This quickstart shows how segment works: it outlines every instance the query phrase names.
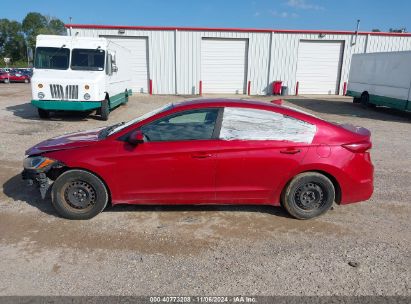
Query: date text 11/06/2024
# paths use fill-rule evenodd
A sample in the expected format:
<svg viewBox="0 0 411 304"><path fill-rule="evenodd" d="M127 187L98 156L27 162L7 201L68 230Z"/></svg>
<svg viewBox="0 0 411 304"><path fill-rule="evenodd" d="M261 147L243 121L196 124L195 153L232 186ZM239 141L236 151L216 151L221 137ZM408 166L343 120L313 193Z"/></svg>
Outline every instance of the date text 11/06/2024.
<svg viewBox="0 0 411 304"><path fill-rule="evenodd" d="M257 303L257 299L255 297L241 296L233 296L229 297L225 296L196 296L192 297L184 296L155 296L149 298L150 303Z"/></svg>

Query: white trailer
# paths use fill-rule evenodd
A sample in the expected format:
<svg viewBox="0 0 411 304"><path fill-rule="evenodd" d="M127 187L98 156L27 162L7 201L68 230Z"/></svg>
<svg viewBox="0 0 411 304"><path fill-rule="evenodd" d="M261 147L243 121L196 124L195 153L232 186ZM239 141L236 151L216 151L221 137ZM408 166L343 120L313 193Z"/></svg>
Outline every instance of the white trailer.
<svg viewBox="0 0 411 304"><path fill-rule="evenodd" d="M406 111L411 111L411 51L402 51L400 52L386 52L378 53L358 54L352 55L351 65L347 90L347 95L354 97L354 102L362 103L364 106L375 105L379 105Z"/></svg>
<svg viewBox="0 0 411 304"><path fill-rule="evenodd" d="M90 111L97 110L103 120L107 120L112 109L126 102L131 94L131 75L128 60L131 51L105 38L76 37L48 35L37 35L33 76L31 80L32 86L32 104L37 107L40 118L48 118L52 111Z"/></svg>

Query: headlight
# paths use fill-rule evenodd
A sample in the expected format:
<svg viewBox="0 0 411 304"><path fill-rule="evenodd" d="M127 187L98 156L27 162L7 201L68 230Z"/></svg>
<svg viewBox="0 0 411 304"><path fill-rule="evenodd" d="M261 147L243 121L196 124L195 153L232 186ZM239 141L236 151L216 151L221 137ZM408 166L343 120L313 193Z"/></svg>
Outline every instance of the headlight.
<svg viewBox="0 0 411 304"><path fill-rule="evenodd" d="M38 94L38 98L41 99L42 99L46 96L45 95L43 92L39 92Z"/></svg>
<svg viewBox="0 0 411 304"><path fill-rule="evenodd" d="M26 169L33 170L38 169L42 169L56 162L55 160L46 157L40 156L36 156L32 157L27 157L23 162L23 167Z"/></svg>
<svg viewBox="0 0 411 304"><path fill-rule="evenodd" d="M86 93L85 95L84 93L84 98L85 100L89 100L90 98L90 94Z"/></svg>

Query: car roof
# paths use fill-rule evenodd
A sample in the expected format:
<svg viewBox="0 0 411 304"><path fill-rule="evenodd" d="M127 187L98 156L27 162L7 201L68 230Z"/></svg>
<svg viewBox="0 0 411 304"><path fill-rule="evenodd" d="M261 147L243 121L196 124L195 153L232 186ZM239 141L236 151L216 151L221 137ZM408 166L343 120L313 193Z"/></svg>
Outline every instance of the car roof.
<svg viewBox="0 0 411 304"><path fill-rule="evenodd" d="M183 106L187 106L191 105L196 106L196 105L201 106L237 106L241 105L262 106L272 106L276 107L277 106L266 102L259 101L247 99L237 99L223 98L205 99L201 98L203 99L196 99L185 101L178 103L174 104L175 107Z"/></svg>
<svg viewBox="0 0 411 304"><path fill-rule="evenodd" d="M274 111L286 115L288 115L308 121L315 121L322 120L317 117L308 113L293 108L282 106L268 102L246 99L215 98L216 99L195 99L181 102L177 103L173 103L173 109L178 110L181 108L190 108L215 107L239 107L259 109L264 109Z"/></svg>

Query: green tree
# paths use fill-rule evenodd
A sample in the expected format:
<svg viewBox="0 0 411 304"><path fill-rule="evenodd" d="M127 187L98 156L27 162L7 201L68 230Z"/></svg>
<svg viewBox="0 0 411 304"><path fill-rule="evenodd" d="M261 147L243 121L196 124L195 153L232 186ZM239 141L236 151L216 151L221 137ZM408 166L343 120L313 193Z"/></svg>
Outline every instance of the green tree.
<svg viewBox="0 0 411 304"><path fill-rule="evenodd" d="M40 34L44 34L63 35L66 33L64 23L60 20L56 18L43 15L39 13L35 12L29 12L23 20L22 24L22 28L26 36L28 47L34 48L35 46L36 36Z"/></svg>
<svg viewBox="0 0 411 304"><path fill-rule="evenodd" d="M26 58L26 44L24 35L22 31L22 28L20 23L16 21L11 21L7 19L0 19L0 56L1 62L3 57L10 57L13 61L17 61Z"/></svg>
<svg viewBox="0 0 411 304"><path fill-rule="evenodd" d="M65 35L66 31L62 21L54 17L46 16L36 12L32 12L27 14L22 23L5 19L0 19L0 66L4 66L3 59L5 57L10 57L12 60L12 65L23 65L27 60L27 47L34 49L37 35L44 34Z"/></svg>
<svg viewBox="0 0 411 304"><path fill-rule="evenodd" d="M27 14L22 23L22 28L26 35L27 42L28 46L34 48L35 46L36 37L42 29L47 27L47 22L46 17L45 17L39 13L32 12Z"/></svg>

